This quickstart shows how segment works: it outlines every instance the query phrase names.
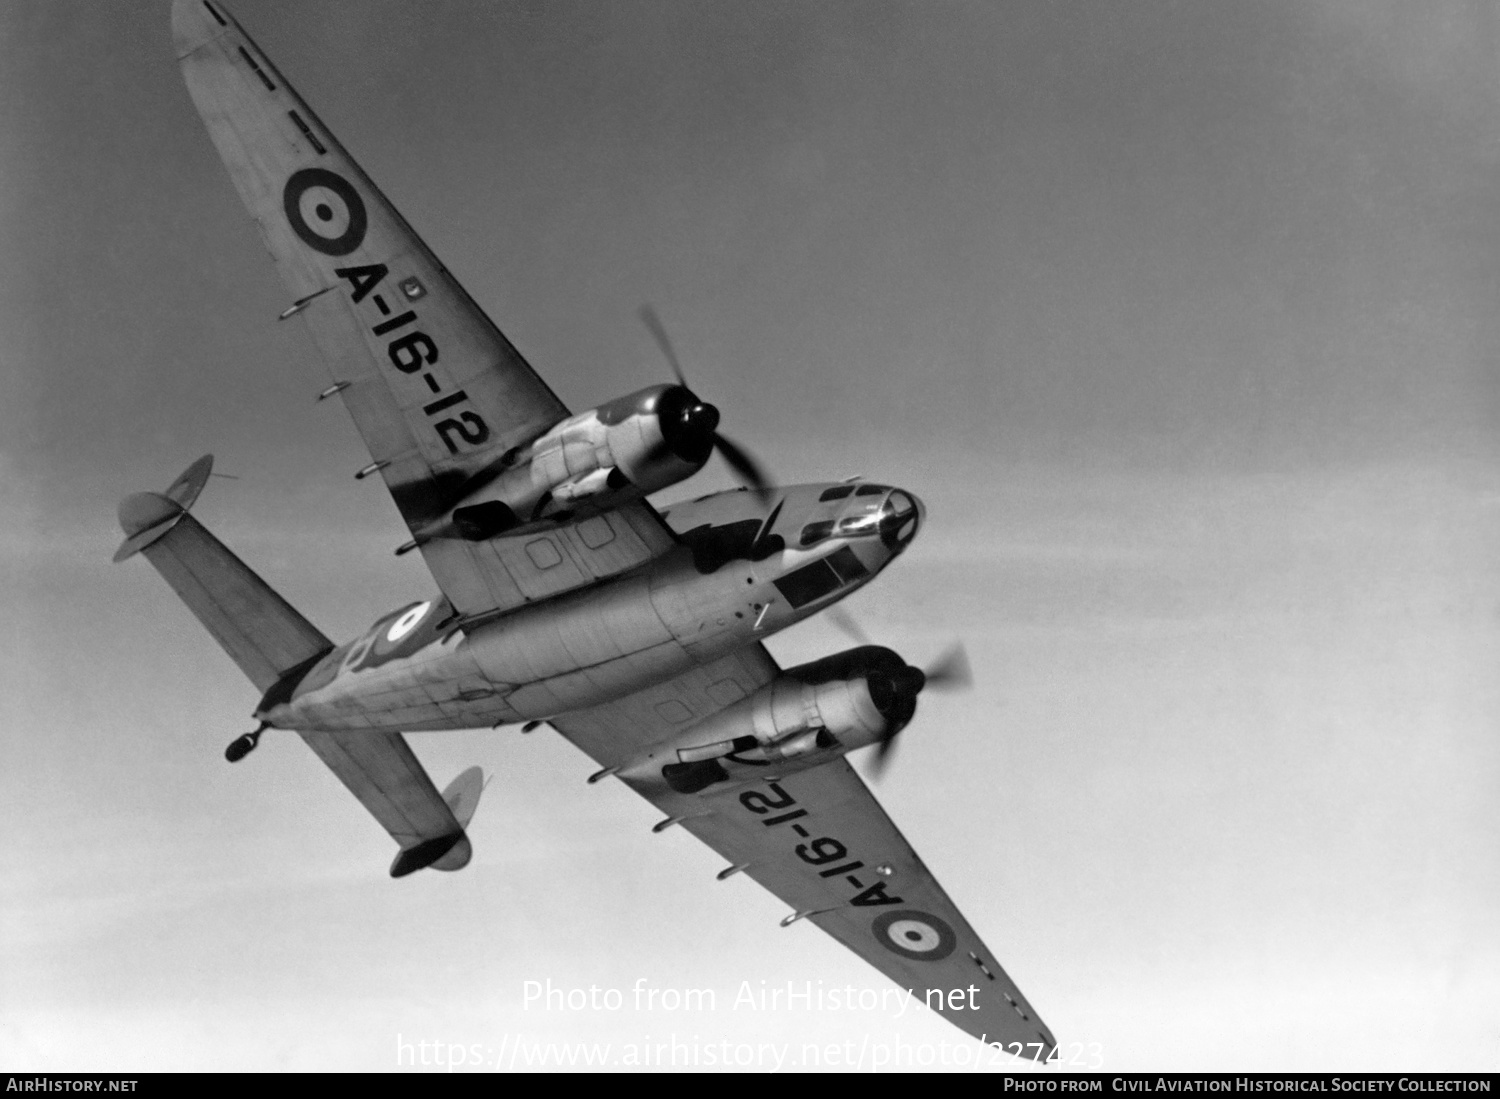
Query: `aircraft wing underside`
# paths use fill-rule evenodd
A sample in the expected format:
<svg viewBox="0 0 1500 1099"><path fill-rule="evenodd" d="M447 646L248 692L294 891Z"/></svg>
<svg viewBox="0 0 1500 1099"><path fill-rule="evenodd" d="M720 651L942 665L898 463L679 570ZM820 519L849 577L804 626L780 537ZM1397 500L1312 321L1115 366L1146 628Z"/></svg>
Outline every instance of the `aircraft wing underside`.
<svg viewBox="0 0 1500 1099"><path fill-rule="evenodd" d="M798 918L808 919L963 1030L1020 1056L1043 1061L1056 1046L1051 1034L850 765L842 758L811 769L782 775L770 764L763 781L711 787L698 795L637 791L738 869L787 903ZM618 701L550 720L552 725L606 768L618 766L772 680L780 670L760 644Z"/></svg>
<svg viewBox="0 0 1500 1099"><path fill-rule="evenodd" d="M289 311L306 324L329 369L324 394L342 399L372 456L369 472L380 472L409 528L417 535L474 487L506 466L507 458L567 415L569 411L434 255L222 6L212 0L177 0L172 13L177 50L188 88L237 189L258 226L289 294ZM671 547L674 537L650 506L641 501L537 534L476 541L438 537L419 546L438 584L462 616L483 615L561 593L639 565Z"/></svg>

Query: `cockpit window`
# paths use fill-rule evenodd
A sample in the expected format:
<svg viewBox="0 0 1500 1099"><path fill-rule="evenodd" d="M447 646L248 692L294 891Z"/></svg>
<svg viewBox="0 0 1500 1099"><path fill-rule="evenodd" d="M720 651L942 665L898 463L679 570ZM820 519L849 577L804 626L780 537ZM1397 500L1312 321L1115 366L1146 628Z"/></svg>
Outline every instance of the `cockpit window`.
<svg viewBox="0 0 1500 1099"><path fill-rule="evenodd" d="M810 523L803 528L800 538L800 545L804 547L812 545L830 536L834 527L834 522L829 520Z"/></svg>
<svg viewBox="0 0 1500 1099"><path fill-rule="evenodd" d="M855 495L860 496L879 495L889 491L888 486L873 484L863 484L857 487Z"/></svg>
<svg viewBox="0 0 1500 1099"><path fill-rule="evenodd" d="M842 499L850 495L854 490L853 485L842 485L824 490L819 497L820 502L824 502Z"/></svg>

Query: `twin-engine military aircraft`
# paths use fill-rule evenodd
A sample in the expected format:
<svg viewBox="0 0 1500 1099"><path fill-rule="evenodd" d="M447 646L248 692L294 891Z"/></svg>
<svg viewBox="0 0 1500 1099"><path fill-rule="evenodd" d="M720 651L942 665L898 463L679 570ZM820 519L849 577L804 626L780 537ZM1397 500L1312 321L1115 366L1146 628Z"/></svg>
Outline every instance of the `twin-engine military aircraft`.
<svg viewBox="0 0 1500 1099"><path fill-rule="evenodd" d="M217 0L174 0L173 29L186 84L235 185L258 224L300 318L321 351L329 373L320 398L340 398L373 459L356 475L382 477L411 533L399 551L420 552L442 594L386 614L358 639L336 646L187 513L210 475L211 457L198 460L165 492L130 495L119 507L126 538L115 560L143 552L261 693L257 729L229 745L229 760L245 757L267 727L295 730L399 844L391 875L462 868L472 856L466 831L484 784L473 767L439 794L402 732L546 722L600 765L590 782L615 775L666 814L655 830L681 825L729 861L719 879L743 872L792 906L784 925L807 918L967 1032L1022 1056L1044 1061L1056 1047L1051 1034L843 757L861 746L884 747L912 718L929 676L888 649L865 644L792 669L779 669L761 641L866 585L912 542L925 517L912 493L866 481L770 489L747 454L718 434L719 412L688 389L654 314L645 316L679 378L572 415L443 266ZM717 449L752 486L657 510L645 498L698 472Z"/></svg>

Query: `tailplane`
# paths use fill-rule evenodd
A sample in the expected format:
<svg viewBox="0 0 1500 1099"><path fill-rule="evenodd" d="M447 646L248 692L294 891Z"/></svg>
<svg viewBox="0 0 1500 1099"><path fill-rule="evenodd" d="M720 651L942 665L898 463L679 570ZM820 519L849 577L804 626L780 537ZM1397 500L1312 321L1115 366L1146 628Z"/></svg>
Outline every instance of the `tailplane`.
<svg viewBox="0 0 1500 1099"><path fill-rule="evenodd" d="M165 493L138 493L123 499L118 516L126 538L113 558L117 563L139 553L145 556L257 688L265 693L291 670L332 649L329 640L187 512L210 476L213 456L207 455L192 464Z"/></svg>
<svg viewBox="0 0 1500 1099"><path fill-rule="evenodd" d="M118 562L140 553L154 566L263 695L258 713L287 698L308 669L333 647L329 640L188 513L211 473L212 457L207 455L191 465L165 493L141 493L125 498L118 511L126 538L114 558ZM455 871L468 863L473 852L466 831L486 782L478 766L464 771L440 794L400 732L298 730L300 736L400 845L390 873L399 878L425 867ZM225 752L226 758L235 763L255 748L267 723L236 739Z"/></svg>

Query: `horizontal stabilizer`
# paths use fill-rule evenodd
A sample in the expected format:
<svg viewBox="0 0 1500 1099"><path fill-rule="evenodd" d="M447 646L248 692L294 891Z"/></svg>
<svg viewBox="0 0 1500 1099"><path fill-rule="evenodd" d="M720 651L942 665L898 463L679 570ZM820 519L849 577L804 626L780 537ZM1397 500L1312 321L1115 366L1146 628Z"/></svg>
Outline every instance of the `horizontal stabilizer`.
<svg viewBox="0 0 1500 1099"><path fill-rule="evenodd" d="M401 733L310 731L300 731L301 737L401 846L389 872L394 877L402 877L428 866L455 871L468 863L473 851L463 829L482 789L482 774L477 767L463 773L448 787L448 795L462 794L450 801L441 796ZM458 819L451 807L456 802L467 808L468 816Z"/></svg>
<svg viewBox="0 0 1500 1099"><path fill-rule="evenodd" d="M185 510L196 498L208 476L213 459L207 455L190 466L165 494L141 493L125 498L118 512L127 538L114 558L119 561L141 551L258 689L264 692L278 682L285 673L332 649L330 641Z"/></svg>

